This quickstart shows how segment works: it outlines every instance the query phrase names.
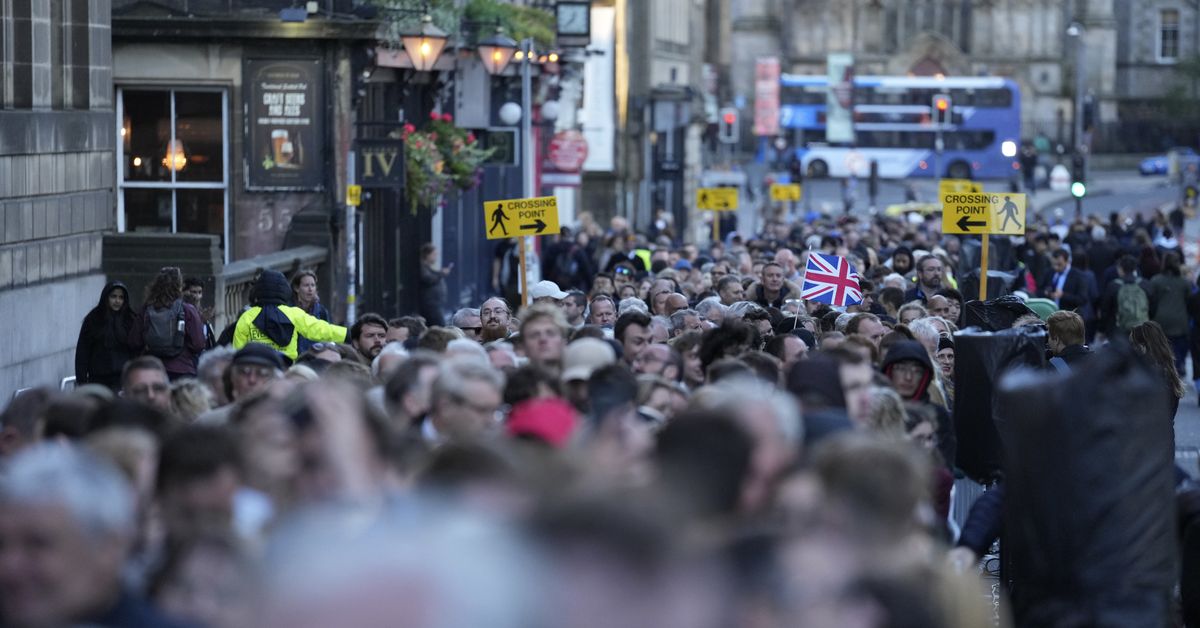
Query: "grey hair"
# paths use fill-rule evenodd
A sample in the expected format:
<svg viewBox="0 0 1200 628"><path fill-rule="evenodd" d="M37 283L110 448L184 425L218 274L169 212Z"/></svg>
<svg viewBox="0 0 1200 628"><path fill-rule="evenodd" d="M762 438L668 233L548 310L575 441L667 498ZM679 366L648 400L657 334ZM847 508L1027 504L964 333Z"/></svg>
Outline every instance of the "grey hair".
<svg viewBox="0 0 1200 628"><path fill-rule="evenodd" d="M484 345L484 349L489 356L494 352L500 352L509 355L515 364L520 364L521 361L517 355L513 344L505 340L495 340Z"/></svg>
<svg viewBox="0 0 1200 628"><path fill-rule="evenodd" d="M835 320L835 330L845 334L850 320L854 318L855 314L851 313L841 313Z"/></svg>
<svg viewBox="0 0 1200 628"><path fill-rule="evenodd" d="M422 620L406 623L415 628L523 628L537 623L540 565L534 552L512 531L495 522L416 499L401 509L394 509L365 526L361 510L325 508L304 513L282 526L266 550L263 572L267 607L291 610L307 608L330 609L345 614L347 625L358 625L355 609L339 609L350 591L372 609L384 608L401 612L407 600L404 594L421 596L430 605ZM384 581L396 584L397 589L375 586Z"/></svg>
<svg viewBox="0 0 1200 628"><path fill-rule="evenodd" d="M651 327L660 326L664 328L669 336L672 328L672 320L667 317L659 315L651 316Z"/></svg>
<svg viewBox="0 0 1200 628"><path fill-rule="evenodd" d="M727 314L735 318L742 318L751 311L762 310L762 307L751 301L740 301L734 303L727 308Z"/></svg>
<svg viewBox="0 0 1200 628"><path fill-rule="evenodd" d="M223 369L231 362L237 350L232 347L227 347L223 346L206 351L200 355L197 367L197 377L205 379L213 378L219 376L219 373L210 373L209 371L219 366Z"/></svg>
<svg viewBox="0 0 1200 628"><path fill-rule="evenodd" d="M928 317L924 317L913 321L908 324L910 330L916 338L924 344L932 342L935 348L941 335L940 331Z"/></svg>
<svg viewBox="0 0 1200 628"><path fill-rule="evenodd" d="M695 310L702 318L708 319L708 313L715 310L723 313L727 312L726 306L721 302L719 297L713 296L702 300L696 305Z"/></svg>
<svg viewBox="0 0 1200 628"><path fill-rule="evenodd" d="M700 318L699 313L693 309L681 309L671 314L670 319L670 331L683 330L686 323L686 318L692 316Z"/></svg>
<svg viewBox="0 0 1200 628"><path fill-rule="evenodd" d="M902 274L894 272L885 276L881 282L881 285L887 287L894 283L899 283L899 288L903 290L906 288L907 282Z"/></svg>
<svg viewBox="0 0 1200 628"><path fill-rule="evenodd" d="M693 397L693 405L705 409L729 413L739 420L742 413L757 413L765 410L771 412L782 435L789 444L798 445L803 439L804 429L800 407L794 397L756 377L745 375L739 375L723 379L717 383L700 389Z"/></svg>
<svg viewBox="0 0 1200 628"><path fill-rule="evenodd" d="M475 359L487 364L489 360L486 350L476 341L465 338L457 338L449 342L446 348L445 355L449 357L457 357L465 359Z"/></svg>
<svg viewBox="0 0 1200 628"><path fill-rule="evenodd" d="M479 381L494 387L498 391L503 391L505 384L505 377L502 371L492 368L484 352L485 358L481 363L476 357L457 356L449 358L440 365L438 376L434 383L432 396L434 400L450 397L462 400L467 398L466 385L468 381Z"/></svg>
<svg viewBox="0 0 1200 628"><path fill-rule="evenodd" d="M116 536L128 537L134 533L136 524L134 492L123 474L110 462L87 450L74 445L54 443L38 445L21 451L13 458L0 479L0 508L11 508L34 504L53 504L65 507L74 521L95 539Z"/></svg>
<svg viewBox="0 0 1200 628"><path fill-rule="evenodd" d="M473 316L477 318L480 317L480 308L474 308L466 307L458 310L454 313L451 320L451 324L456 327L461 327L462 325L463 319Z"/></svg>
<svg viewBox="0 0 1200 628"><path fill-rule="evenodd" d="M386 344L380 352L372 361L370 368L372 376L378 378L380 374L379 372L381 368L382 358L388 355L398 355L408 357L409 353L400 342L391 342Z"/></svg>
<svg viewBox="0 0 1200 628"><path fill-rule="evenodd" d="M620 300L618 307L617 315L618 317L629 311L638 311L649 315L649 311L644 301L637 297L627 297Z"/></svg>

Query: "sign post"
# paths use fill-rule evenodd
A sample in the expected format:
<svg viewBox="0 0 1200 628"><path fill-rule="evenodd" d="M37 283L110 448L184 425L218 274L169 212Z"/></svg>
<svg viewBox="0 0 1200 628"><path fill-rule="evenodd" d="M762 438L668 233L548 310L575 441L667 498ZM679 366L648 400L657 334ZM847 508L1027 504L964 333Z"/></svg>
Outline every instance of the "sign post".
<svg viewBox="0 0 1200 628"><path fill-rule="evenodd" d="M989 234L1024 235L1026 222L1026 195L1016 193L985 193L981 191L949 192L942 188L943 220L942 227L943 233L954 234L981 235L982 241L981 255L980 300L987 300L987 278L989 247Z"/></svg>
<svg viewBox="0 0 1200 628"><path fill-rule="evenodd" d="M520 238L518 242L520 257L520 273L522 289L522 305L528 305L528 283L526 279L527 259L527 245L532 237L561 233L556 196L544 197L490 201L484 203L485 232L487 239L495 239Z"/></svg>
<svg viewBox="0 0 1200 628"><path fill-rule="evenodd" d="M713 211L713 237L715 243L720 241L719 211L736 211L738 207L738 189L731 187L712 187L710 188L698 188L696 194L696 208Z"/></svg>

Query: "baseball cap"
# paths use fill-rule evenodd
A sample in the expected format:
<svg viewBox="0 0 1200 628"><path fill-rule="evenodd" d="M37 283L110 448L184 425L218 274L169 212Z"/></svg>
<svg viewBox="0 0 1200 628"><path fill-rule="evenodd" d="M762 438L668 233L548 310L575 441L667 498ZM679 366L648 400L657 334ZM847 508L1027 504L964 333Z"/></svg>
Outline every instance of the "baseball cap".
<svg viewBox="0 0 1200 628"><path fill-rule="evenodd" d="M254 342L250 342L234 354L232 364L253 364L271 367L281 370L285 369L285 365L281 354L266 344Z"/></svg>
<svg viewBox="0 0 1200 628"><path fill-rule="evenodd" d="M554 281L544 280L538 282L531 287L529 293L531 300L535 300L540 298L551 297L557 300L560 300L568 296L567 292L562 291Z"/></svg>
<svg viewBox="0 0 1200 628"><path fill-rule="evenodd" d="M522 402L513 408L505 425L506 432L511 436L530 436L555 447L564 447L569 441L577 424L577 417L574 408L562 399L552 398L540 398Z"/></svg>
<svg viewBox="0 0 1200 628"><path fill-rule="evenodd" d="M602 340L594 338L581 338L568 344L563 353L563 370L561 378L563 382L588 379L595 370L616 362L616 353L610 344Z"/></svg>

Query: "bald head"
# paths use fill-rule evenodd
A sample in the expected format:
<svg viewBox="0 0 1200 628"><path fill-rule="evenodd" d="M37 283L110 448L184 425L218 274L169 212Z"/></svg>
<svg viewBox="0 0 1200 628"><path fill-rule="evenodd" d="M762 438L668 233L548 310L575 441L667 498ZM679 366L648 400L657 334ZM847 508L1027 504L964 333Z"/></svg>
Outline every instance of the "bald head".
<svg viewBox="0 0 1200 628"><path fill-rule="evenodd" d="M667 297L664 308L665 310L664 315L669 316L675 312L681 310L688 308L688 302L686 297L679 293L672 293Z"/></svg>

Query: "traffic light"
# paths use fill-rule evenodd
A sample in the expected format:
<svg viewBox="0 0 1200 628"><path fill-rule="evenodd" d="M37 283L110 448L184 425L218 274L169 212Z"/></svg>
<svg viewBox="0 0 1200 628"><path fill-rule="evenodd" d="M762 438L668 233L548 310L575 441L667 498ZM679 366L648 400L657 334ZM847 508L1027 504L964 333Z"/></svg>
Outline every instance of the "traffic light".
<svg viewBox="0 0 1200 628"><path fill-rule="evenodd" d="M738 109L729 107L720 110L719 115L719 123L718 138L720 142L730 144L737 143L739 133L738 124Z"/></svg>
<svg viewBox="0 0 1200 628"><path fill-rule="evenodd" d="M932 118L935 126L947 126L951 124L952 101L950 96L946 94L935 94L932 99Z"/></svg>
<svg viewBox="0 0 1200 628"><path fill-rule="evenodd" d="M1072 177L1071 192L1074 197L1081 198L1086 195L1086 163L1084 155L1080 153L1075 153L1072 158Z"/></svg>
<svg viewBox="0 0 1200 628"><path fill-rule="evenodd" d="M787 168L789 176L790 182L798 184L803 182L803 163L793 152L787 163Z"/></svg>

